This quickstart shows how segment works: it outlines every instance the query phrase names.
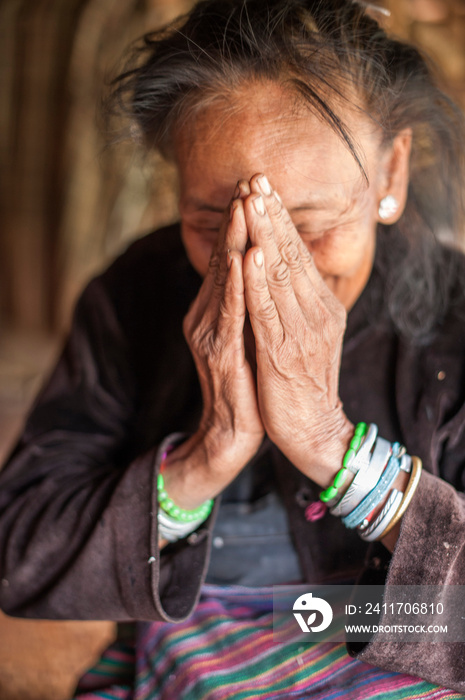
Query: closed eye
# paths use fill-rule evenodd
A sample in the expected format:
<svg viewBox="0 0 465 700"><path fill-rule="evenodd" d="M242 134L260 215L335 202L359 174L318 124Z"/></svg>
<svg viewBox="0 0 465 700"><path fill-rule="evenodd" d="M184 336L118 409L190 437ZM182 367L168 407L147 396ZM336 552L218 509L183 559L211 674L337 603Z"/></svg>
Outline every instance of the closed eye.
<svg viewBox="0 0 465 700"><path fill-rule="evenodd" d="M326 230L316 231L309 232L301 229L297 229L298 232L304 241L313 242L311 241L317 240L323 237L327 232Z"/></svg>

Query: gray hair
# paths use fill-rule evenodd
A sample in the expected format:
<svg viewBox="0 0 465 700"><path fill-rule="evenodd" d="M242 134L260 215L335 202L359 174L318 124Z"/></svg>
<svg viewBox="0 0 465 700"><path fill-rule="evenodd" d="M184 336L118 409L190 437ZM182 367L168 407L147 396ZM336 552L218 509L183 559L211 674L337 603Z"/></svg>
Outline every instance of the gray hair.
<svg viewBox="0 0 465 700"><path fill-rule="evenodd" d="M464 217L465 128L463 114L438 87L427 61L416 48L389 37L360 3L345 0L202 0L190 12L162 30L145 35L133 49L125 70L111 83L110 111L124 112L138 131L146 147L159 149L166 157L171 157L177 128L214 99L226 96L244 81L265 80L277 81L327 121L349 149L366 179L362 156L340 113L345 100L375 122L386 145L403 129L409 127L413 132L408 199L405 211L395 226L378 226L378 241L395 238L397 246L382 245L381 265L385 268L384 304L400 334L423 343L437 327L447 309L453 284L457 284L457 276L451 268L453 258L438 241L443 237L454 240L461 236ZM362 106L353 104L354 87Z"/></svg>

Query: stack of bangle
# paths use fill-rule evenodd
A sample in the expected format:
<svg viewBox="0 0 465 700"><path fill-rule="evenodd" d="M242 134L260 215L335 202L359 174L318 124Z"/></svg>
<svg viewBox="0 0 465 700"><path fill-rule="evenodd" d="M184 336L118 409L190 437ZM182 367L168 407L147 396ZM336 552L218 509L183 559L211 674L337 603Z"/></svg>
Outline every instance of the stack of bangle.
<svg viewBox="0 0 465 700"><path fill-rule="evenodd" d="M399 443L391 443L378 436L377 425L371 424L359 423L344 459L342 469L337 473L332 485L321 493L320 498L330 509L331 513L342 517L342 521L347 528L356 529L364 540L371 541L382 539L401 518L410 502L418 484L422 468L421 461L416 457L411 458ZM401 470L411 474L405 493L392 488L393 484ZM339 493L347 478L350 471L355 475L345 492ZM381 511L374 515L384 501Z"/></svg>
<svg viewBox="0 0 465 700"><path fill-rule="evenodd" d="M210 499L198 507L192 510L183 509L176 505L168 495L165 489L163 476L160 472L157 479L158 497L158 527L159 537L170 542L174 542L185 537L191 533L208 518L212 510L214 501ZM164 467L164 459L161 466Z"/></svg>

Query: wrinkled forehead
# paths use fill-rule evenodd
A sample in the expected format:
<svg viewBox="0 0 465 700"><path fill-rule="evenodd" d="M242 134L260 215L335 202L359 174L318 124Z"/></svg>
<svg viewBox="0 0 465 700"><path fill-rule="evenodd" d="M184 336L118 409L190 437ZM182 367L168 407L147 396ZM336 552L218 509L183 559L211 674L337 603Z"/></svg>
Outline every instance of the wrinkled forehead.
<svg viewBox="0 0 465 700"><path fill-rule="evenodd" d="M202 172L204 178L227 177L228 182L233 178L250 177L258 171L287 173L290 177L302 176L322 182L332 183L341 182L341 177L362 183L364 179L359 163L338 129L339 117L336 110L342 110L342 106L334 101L330 106L335 118L332 124L300 96L285 86L270 82L256 82L242 85L240 89L216 96L179 126L175 134L175 152L181 180ZM347 101L344 114L344 125L357 149L357 153L368 178L376 163L376 156L382 137L369 118L355 105L351 109Z"/></svg>
<svg viewBox="0 0 465 700"><path fill-rule="evenodd" d="M302 98L285 85L269 81L256 80L243 82L239 85L228 89L212 91L203 95L199 94L196 107L193 111L192 126L196 131L196 136L203 138L215 137L215 130L221 130L226 123L231 124L239 123L251 126L258 125L265 127L273 125L284 128L306 114L308 110Z"/></svg>

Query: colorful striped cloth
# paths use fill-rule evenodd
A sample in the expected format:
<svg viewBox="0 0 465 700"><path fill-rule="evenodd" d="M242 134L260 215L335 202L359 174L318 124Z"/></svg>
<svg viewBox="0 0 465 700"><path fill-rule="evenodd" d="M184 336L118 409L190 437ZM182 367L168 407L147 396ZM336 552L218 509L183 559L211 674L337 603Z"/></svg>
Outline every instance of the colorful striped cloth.
<svg viewBox="0 0 465 700"><path fill-rule="evenodd" d="M296 644L283 629L282 636L278 628L273 635L272 588L221 587L205 585L197 608L187 621L180 624L156 623L142 623L138 625L135 647L116 645L110 648L99 664L81 680L74 700L252 700L259 698L278 700L292 699L333 700L413 700L420 698L427 700L465 700L465 695L438 687L415 677L382 670L350 658L343 643Z"/></svg>

